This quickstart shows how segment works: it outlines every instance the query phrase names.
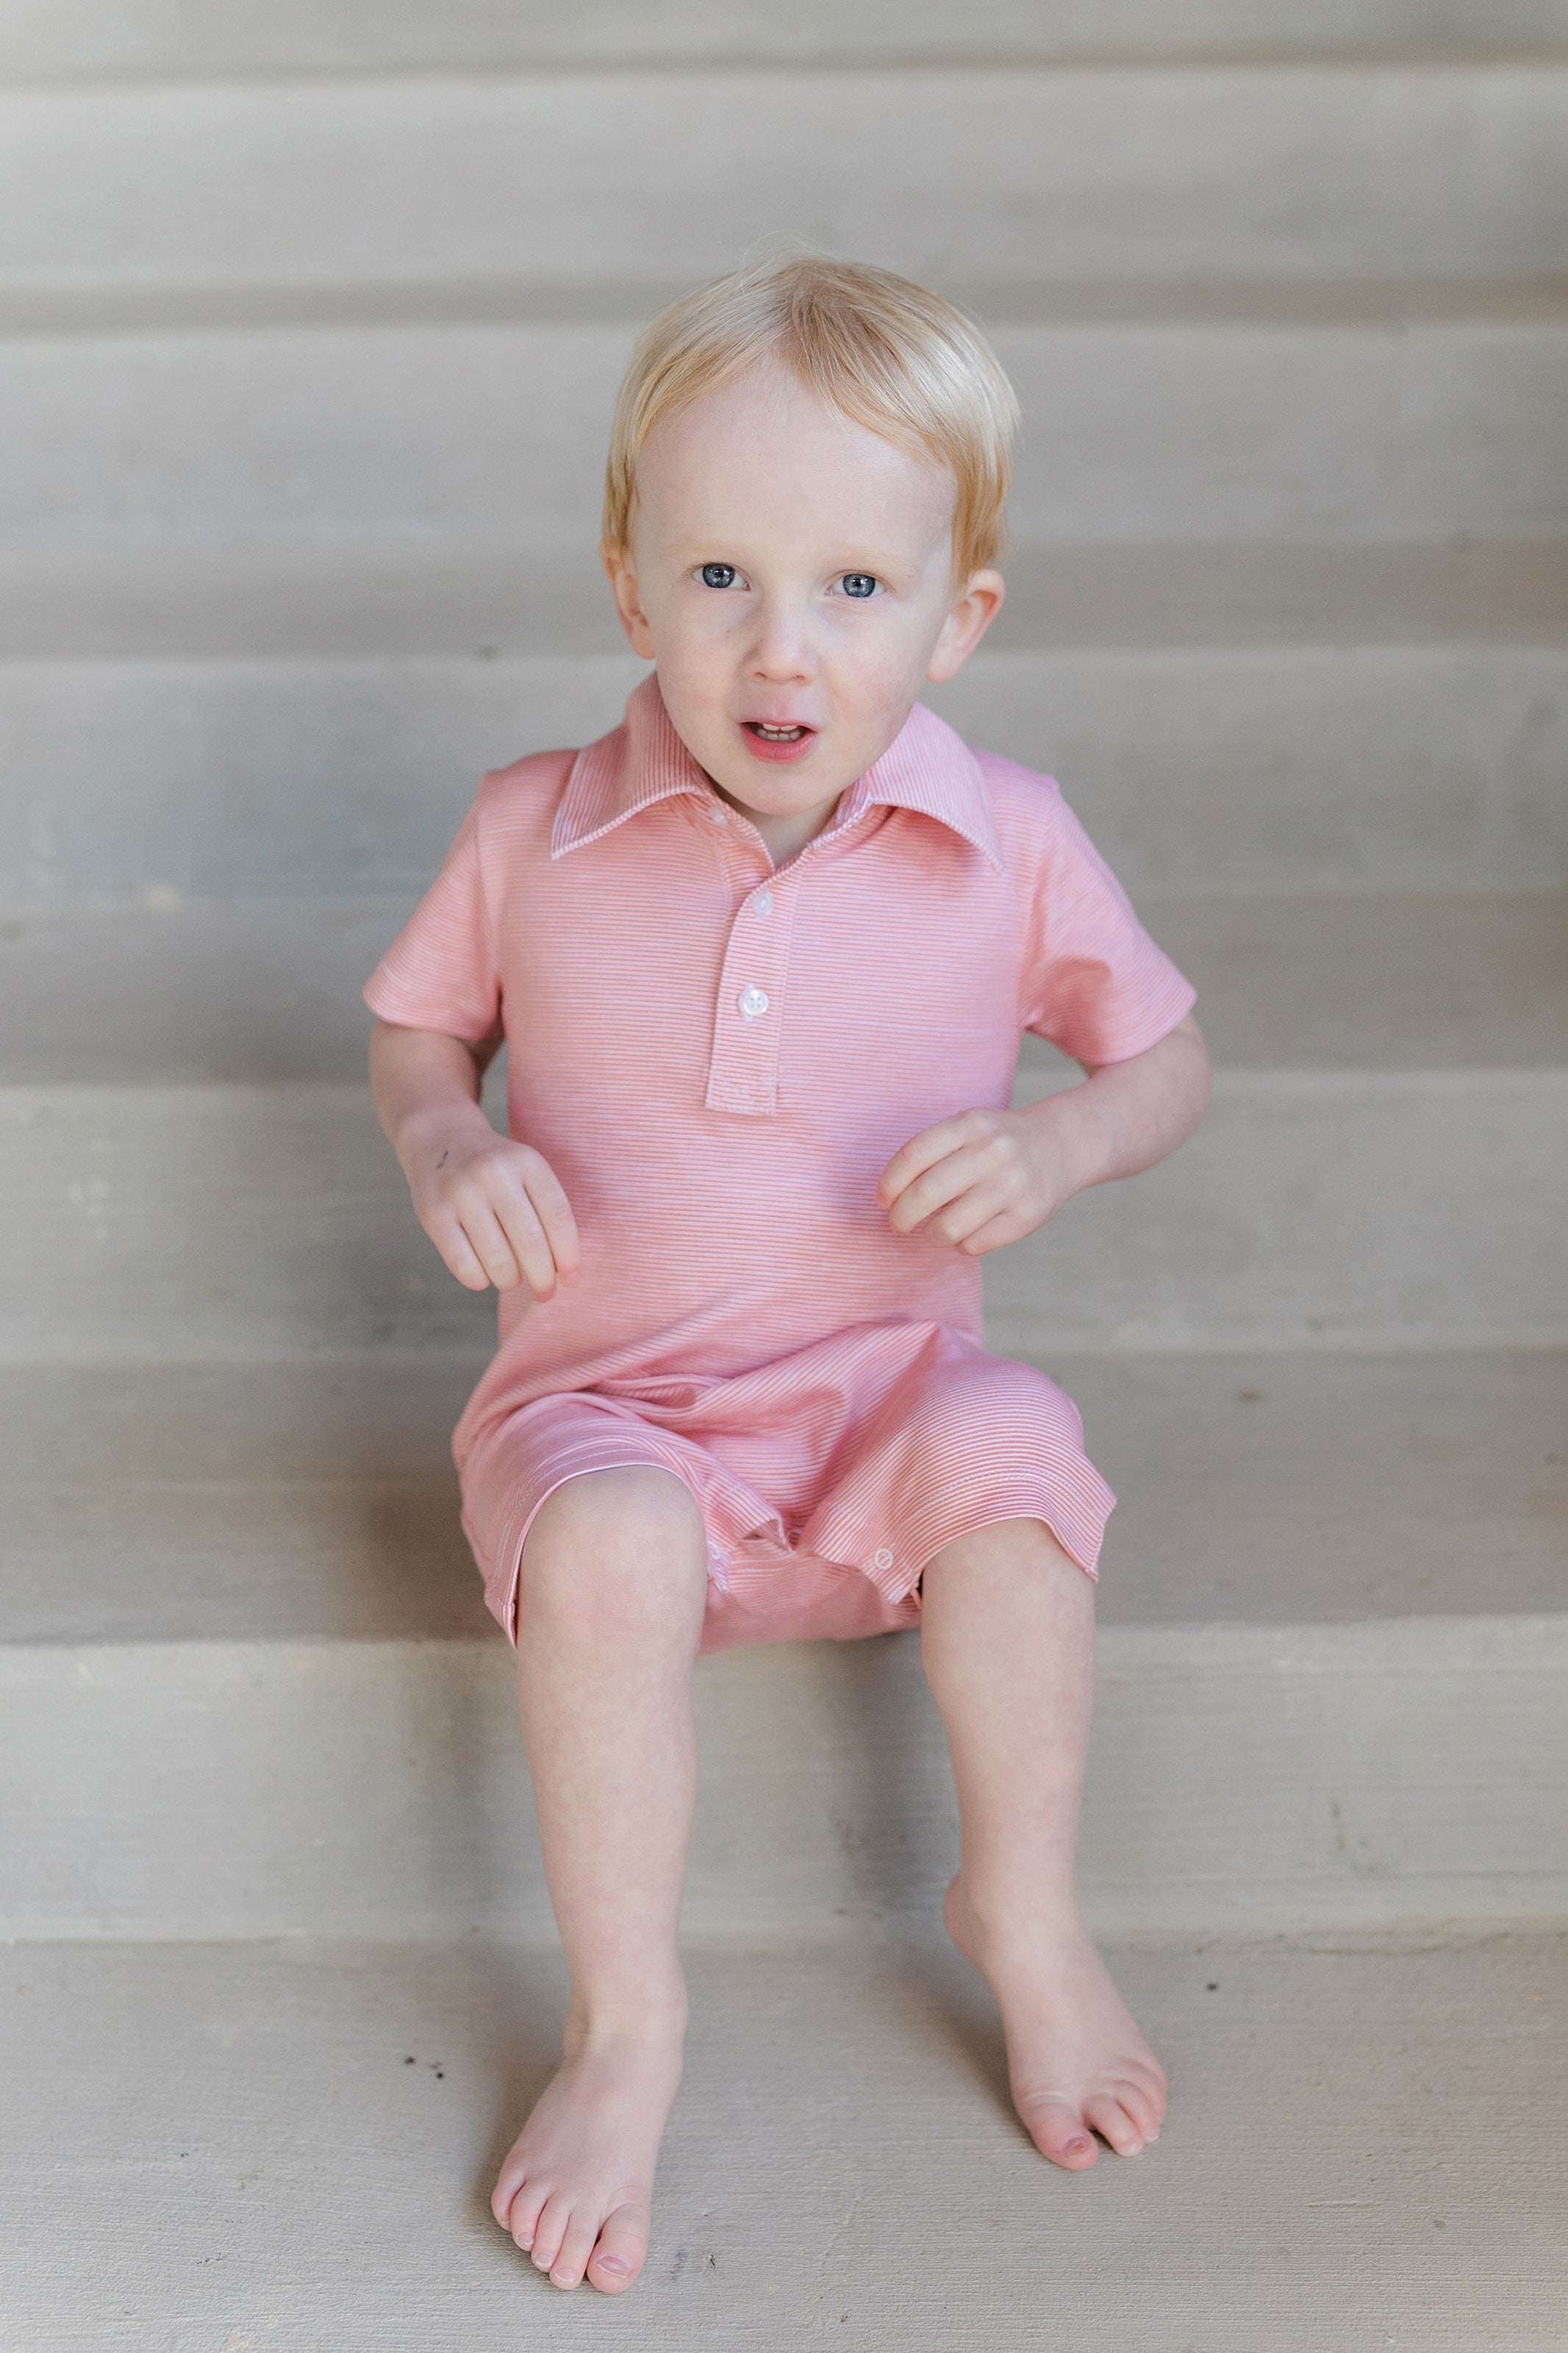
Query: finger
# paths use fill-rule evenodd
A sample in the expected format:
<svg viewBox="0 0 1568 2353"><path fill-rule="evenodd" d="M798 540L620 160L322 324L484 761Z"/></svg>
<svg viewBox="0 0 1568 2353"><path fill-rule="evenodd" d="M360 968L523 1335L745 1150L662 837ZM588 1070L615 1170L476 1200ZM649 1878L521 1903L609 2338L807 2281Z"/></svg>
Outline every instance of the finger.
<svg viewBox="0 0 1568 2353"><path fill-rule="evenodd" d="M489 1279L461 1226L453 1216L445 1215L432 1222L427 1230L449 1271L465 1286L476 1292L489 1288Z"/></svg>
<svg viewBox="0 0 1568 2353"><path fill-rule="evenodd" d="M963 1244L990 1222L1017 1208L1009 1189L994 1183L976 1185L926 1220L924 1231L932 1243L953 1248Z"/></svg>
<svg viewBox="0 0 1568 2353"><path fill-rule="evenodd" d="M500 1291L513 1289L521 1279L521 1273L510 1242L493 1210L484 1202L468 1202L457 1213L465 1236L490 1282Z"/></svg>
<svg viewBox="0 0 1568 2353"><path fill-rule="evenodd" d="M965 1113L942 1122L909 1140L889 1160L878 1182L878 1198L882 1207L889 1207L912 1181L946 1156L974 1139Z"/></svg>
<svg viewBox="0 0 1568 2353"><path fill-rule="evenodd" d="M556 1286L556 1268L549 1241L530 1197L520 1187L495 1204L495 1214L523 1278L538 1299L552 1296Z"/></svg>
<svg viewBox="0 0 1568 2353"><path fill-rule="evenodd" d="M978 1256L1008 1244L1021 1238L1021 1228L1016 1211L1008 1210L996 1215L964 1238L958 1246L966 1255Z"/></svg>
<svg viewBox="0 0 1568 2353"><path fill-rule="evenodd" d="M910 1233L931 1215L994 1176L994 1155L990 1144L973 1144L953 1152L913 1180L900 1195L889 1212L889 1221L896 1232Z"/></svg>
<svg viewBox="0 0 1568 2353"><path fill-rule="evenodd" d="M579 1279L581 1259L580 1240L574 1216L563 1187L548 1163L536 1155L525 1172L525 1191L542 1225L555 1267L563 1282L572 1285Z"/></svg>

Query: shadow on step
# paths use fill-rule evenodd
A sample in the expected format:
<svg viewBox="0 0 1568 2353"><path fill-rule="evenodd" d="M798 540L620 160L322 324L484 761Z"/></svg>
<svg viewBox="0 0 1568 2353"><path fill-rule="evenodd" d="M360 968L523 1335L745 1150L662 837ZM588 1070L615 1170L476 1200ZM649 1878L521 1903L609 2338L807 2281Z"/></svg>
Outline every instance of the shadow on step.
<svg viewBox="0 0 1568 2353"><path fill-rule="evenodd" d="M700 1662L698 1680L698 1729L704 1761L688 1901L689 1925L704 1932L782 1926L833 1928L848 1920L936 1910L956 1860L956 1810L940 1722L921 1670L918 1635L910 1631L842 1643L760 1645Z"/></svg>

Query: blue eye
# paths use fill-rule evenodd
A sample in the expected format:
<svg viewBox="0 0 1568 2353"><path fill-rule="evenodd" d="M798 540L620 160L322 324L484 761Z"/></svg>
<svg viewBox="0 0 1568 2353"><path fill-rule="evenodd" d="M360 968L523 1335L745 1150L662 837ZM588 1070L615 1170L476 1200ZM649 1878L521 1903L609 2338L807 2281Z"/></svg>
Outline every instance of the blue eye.
<svg viewBox="0 0 1568 2353"><path fill-rule="evenodd" d="M873 575L858 573L850 573L842 576L841 586L845 593L852 597L864 598L873 595L878 584Z"/></svg>
<svg viewBox="0 0 1568 2353"><path fill-rule="evenodd" d="M709 563L702 565L700 575L703 585L712 588L726 588L733 585L737 575L735 567L725 564Z"/></svg>

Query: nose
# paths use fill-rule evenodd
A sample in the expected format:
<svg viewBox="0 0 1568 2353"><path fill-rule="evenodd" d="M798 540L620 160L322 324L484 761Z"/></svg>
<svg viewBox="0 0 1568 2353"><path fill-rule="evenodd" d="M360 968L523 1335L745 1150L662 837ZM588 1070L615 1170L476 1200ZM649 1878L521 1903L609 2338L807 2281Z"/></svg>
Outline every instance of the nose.
<svg viewBox="0 0 1568 2353"><path fill-rule="evenodd" d="M805 617L798 607L782 601L764 604L758 615L756 634L750 650L749 668L753 678L772 683L792 683L808 681L815 673L816 662Z"/></svg>

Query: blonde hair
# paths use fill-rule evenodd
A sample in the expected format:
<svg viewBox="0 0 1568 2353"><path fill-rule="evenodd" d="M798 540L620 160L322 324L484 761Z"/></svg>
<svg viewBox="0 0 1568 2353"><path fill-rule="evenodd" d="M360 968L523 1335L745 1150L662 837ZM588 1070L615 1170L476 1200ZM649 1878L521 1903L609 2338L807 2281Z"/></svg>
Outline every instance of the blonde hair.
<svg viewBox="0 0 1568 2353"><path fill-rule="evenodd" d="M660 312L639 337L615 412L605 483L603 537L609 550L626 552L636 510L637 456L653 427L760 361L773 358L839 413L895 444L946 465L958 485L952 539L955 576L963 578L995 561L1005 543L1003 514L1019 415L1013 387L980 331L951 304L912 281L880 268L794 253L735 271L682 297Z"/></svg>

